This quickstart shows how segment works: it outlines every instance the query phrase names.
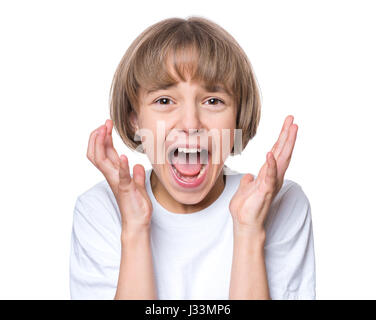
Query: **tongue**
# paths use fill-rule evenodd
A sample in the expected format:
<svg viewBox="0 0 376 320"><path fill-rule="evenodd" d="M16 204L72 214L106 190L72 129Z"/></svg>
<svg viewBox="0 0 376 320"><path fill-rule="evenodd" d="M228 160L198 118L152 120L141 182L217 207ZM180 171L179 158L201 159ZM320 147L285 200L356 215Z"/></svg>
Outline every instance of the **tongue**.
<svg viewBox="0 0 376 320"><path fill-rule="evenodd" d="M177 170L181 175L188 176L194 176L199 174L201 167L200 160L199 162L199 157L198 155L197 163L188 163L188 159L184 161L185 160L180 157L174 159L173 164Z"/></svg>
<svg viewBox="0 0 376 320"><path fill-rule="evenodd" d="M194 176L199 174L201 168L201 164L183 164L175 163L174 165L177 170L181 174L187 176Z"/></svg>

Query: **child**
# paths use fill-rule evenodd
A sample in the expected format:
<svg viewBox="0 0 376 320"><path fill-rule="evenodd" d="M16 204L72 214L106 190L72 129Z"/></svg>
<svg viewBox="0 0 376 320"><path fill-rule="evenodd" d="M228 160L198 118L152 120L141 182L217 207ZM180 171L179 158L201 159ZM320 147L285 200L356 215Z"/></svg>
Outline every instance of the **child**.
<svg viewBox="0 0 376 320"><path fill-rule="evenodd" d="M77 197L74 210L70 264L70 287L72 299L315 299L315 262L310 203L299 184L284 178L294 147L298 127L293 122L293 116L287 116L277 141L266 157L266 161L257 175L239 173L224 165L226 158L243 150L256 133L260 117L260 96L249 60L234 38L212 21L199 17L191 17L187 19L175 18L166 19L151 26L141 33L128 49L117 68L111 88L112 96L110 109L111 119L91 133L86 157L103 173L105 179ZM128 147L146 154L153 167L147 171L139 163L130 170L127 156L116 153L111 138L113 126Z"/></svg>

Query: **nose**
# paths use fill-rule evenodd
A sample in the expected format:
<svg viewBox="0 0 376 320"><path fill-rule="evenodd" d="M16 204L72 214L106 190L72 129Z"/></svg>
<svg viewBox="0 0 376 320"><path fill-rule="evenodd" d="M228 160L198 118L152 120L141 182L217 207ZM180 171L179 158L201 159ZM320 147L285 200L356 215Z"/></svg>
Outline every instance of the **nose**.
<svg viewBox="0 0 376 320"><path fill-rule="evenodd" d="M202 129L203 125L200 116L199 107L194 103L188 102L190 103L187 103L181 108L179 118L179 128L187 134L189 135L190 132L193 133L196 131L200 131Z"/></svg>

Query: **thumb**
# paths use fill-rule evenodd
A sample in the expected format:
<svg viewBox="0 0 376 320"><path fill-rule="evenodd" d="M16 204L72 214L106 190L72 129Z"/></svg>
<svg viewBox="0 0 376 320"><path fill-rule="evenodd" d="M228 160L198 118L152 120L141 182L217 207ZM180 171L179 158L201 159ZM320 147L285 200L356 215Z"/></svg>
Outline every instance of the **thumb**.
<svg viewBox="0 0 376 320"><path fill-rule="evenodd" d="M241 179L240 185L243 187L245 187L254 180L254 176L252 174L248 173L246 175L245 173Z"/></svg>
<svg viewBox="0 0 376 320"><path fill-rule="evenodd" d="M140 164L136 164L133 168L133 178L137 186L141 187L143 190L145 187L145 171L144 167Z"/></svg>

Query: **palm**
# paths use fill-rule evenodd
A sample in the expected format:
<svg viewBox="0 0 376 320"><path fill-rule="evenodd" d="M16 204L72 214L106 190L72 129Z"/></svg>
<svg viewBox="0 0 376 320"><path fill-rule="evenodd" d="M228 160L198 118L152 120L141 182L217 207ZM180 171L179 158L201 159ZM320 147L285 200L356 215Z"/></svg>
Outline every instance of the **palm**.
<svg viewBox="0 0 376 320"><path fill-rule="evenodd" d="M244 175L237 191L231 200L230 205L230 211L236 224L251 226L262 226L271 202L274 197L279 191L283 183L284 176L290 162L296 139L297 130L298 128L296 124L292 124L293 120L293 116L288 116L285 120L279 138L267 156L267 160L262 167L259 172L256 179L250 174Z"/></svg>

